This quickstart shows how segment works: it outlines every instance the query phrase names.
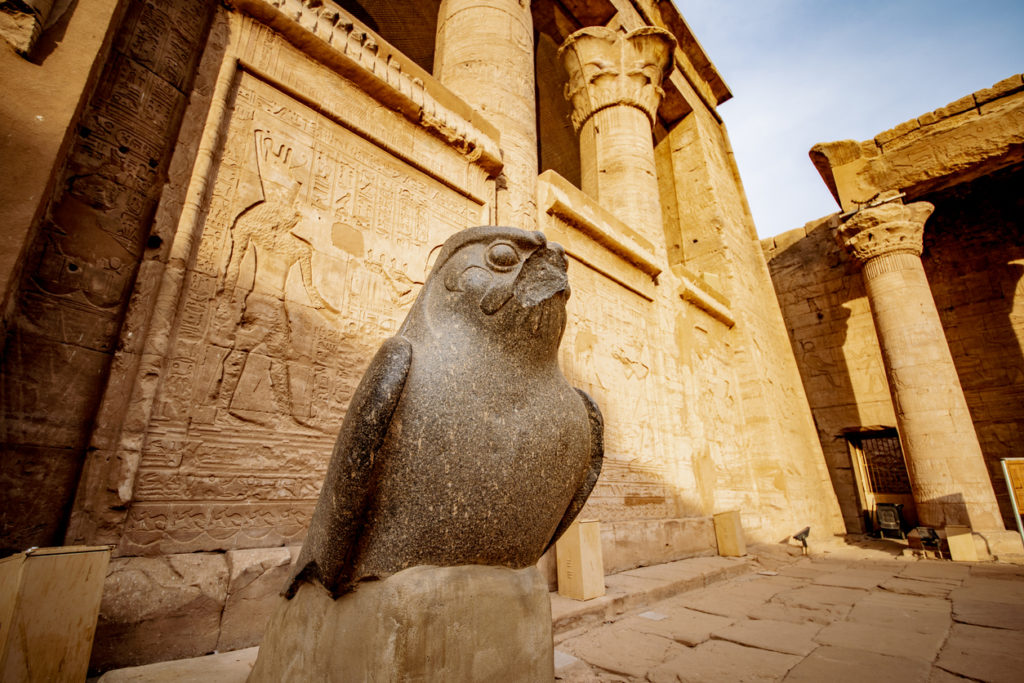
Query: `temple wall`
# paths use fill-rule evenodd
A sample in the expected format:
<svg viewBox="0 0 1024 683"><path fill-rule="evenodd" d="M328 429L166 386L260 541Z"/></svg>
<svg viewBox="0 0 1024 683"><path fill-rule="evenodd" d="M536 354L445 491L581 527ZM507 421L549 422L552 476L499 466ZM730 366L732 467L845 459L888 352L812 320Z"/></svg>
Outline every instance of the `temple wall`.
<svg viewBox="0 0 1024 683"><path fill-rule="evenodd" d="M394 46L331 4L293 0L233 0L225 5L197 2L188 46L170 40L149 62L139 51L145 35L167 29L167 14L144 2L121 30L120 65L140 60L170 80L188 63L188 78L161 100L175 116L161 118L159 143L134 171L145 180L144 209L120 243L128 252L115 277L99 271L79 290L108 292L107 306L87 320L107 321L89 391L75 390L67 451L85 455L70 516L64 542L114 545L94 652L94 670L254 645L302 540L347 403L375 349L398 327L422 285L436 249L454 231L495 221L503 169L501 133L489 120ZM722 124L713 110L729 94L695 41L680 43L652 141L664 230L631 227L581 190L564 104L540 107L541 165L536 194L538 228L567 248L573 292L560 361L569 380L595 397L606 418L605 469L581 517L601 520L606 572L716 552L711 514L739 508L749 542L779 542L808 524L815 540L843 531L805 397ZM127 93L166 91L144 73L109 66L97 92L93 130L123 134L150 126L153 111L137 108L105 129L103 112ZM658 22L683 35L662 2L558 3L628 29ZM100 229L129 210L130 175L97 162L98 186L116 200ZM47 380L54 386L83 374L72 358ZM551 62L556 44L548 35L538 43L538 72ZM106 160L119 150L104 138L81 147ZM542 93L559 94L559 74L542 80ZM104 243L83 227L79 244ZM86 254L110 267L110 252ZM541 567L554 573L550 555Z"/></svg>

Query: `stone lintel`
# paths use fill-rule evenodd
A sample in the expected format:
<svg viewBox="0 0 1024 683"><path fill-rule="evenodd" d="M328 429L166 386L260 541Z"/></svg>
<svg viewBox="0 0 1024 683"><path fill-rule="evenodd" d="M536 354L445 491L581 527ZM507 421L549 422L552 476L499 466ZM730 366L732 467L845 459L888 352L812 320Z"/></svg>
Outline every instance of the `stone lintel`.
<svg viewBox="0 0 1024 683"><path fill-rule="evenodd" d="M920 256L922 249L924 223L934 210L934 206L927 202L917 202L905 205L895 200L857 211L836 230L836 238L861 266L873 258L887 254L904 252Z"/></svg>
<svg viewBox="0 0 1024 683"><path fill-rule="evenodd" d="M671 33L658 27L648 26L625 32L601 26L581 29L570 36L559 50L559 55L569 74L566 95L573 107L572 122L578 133L586 121L597 111L617 105L635 107L646 114L653 127L659 105L665 93L661 86L664 75L672 69L672 53L677 44Z"/></svg>
<svg viewBox="0 0 1024 683"><path fill-rule="evenodd" d="M906 122L865 141L844 140L817 144L810 151L810 157L822 178L844 211L855 210L873 201L884 191L899 190L912 199L991 173L1024 160L1024 81L1020 75L1015 75L933 111Z"/></svg>

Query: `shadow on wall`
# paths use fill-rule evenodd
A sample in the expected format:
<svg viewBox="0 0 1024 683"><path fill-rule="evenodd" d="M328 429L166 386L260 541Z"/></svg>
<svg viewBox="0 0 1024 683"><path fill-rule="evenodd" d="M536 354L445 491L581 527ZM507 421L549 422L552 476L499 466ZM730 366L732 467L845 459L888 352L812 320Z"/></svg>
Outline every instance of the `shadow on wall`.
<svg viewBox="0 0 1024 683"><path fill-rule="evenodd" d="M848 532L859 533L866 531L866 516L845 434L871 427L876 429L893 419L887 385L861 277L832 236L835 216L829 216L775 238L774 246L767 251L769 267L832 481Z"/></svg>
<svg viewBox="0 0 1024 683"><path fill-rule="evenodd" d="M1016 529L1013 507L998 460L1021 455L1020 444L1024 442L1024 273L1024 201L1019 189L1024 177L1024 168L1017 166L923 198L937 206L925 229L923 262L997 498L1006 528Z"/></svg>

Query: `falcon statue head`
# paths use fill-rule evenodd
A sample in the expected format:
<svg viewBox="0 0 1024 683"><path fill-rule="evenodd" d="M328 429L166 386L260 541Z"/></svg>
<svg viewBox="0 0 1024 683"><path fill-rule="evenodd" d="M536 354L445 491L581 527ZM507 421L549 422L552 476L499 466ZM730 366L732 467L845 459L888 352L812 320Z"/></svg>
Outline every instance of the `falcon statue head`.
<svg viewBox="0 0 1024 683"><path fill-rule="evenodd" d="M554 358L566 324L565 304L570 294L565 253L560 245L548 242L542 233L501 226L480 226L458 232L445 242L420 295L402 326L401 334L411 339L424 334L439 334L442 328L435 323L444 320L444 333L457 337L483 335L501 340L510 350Z"/></svg>

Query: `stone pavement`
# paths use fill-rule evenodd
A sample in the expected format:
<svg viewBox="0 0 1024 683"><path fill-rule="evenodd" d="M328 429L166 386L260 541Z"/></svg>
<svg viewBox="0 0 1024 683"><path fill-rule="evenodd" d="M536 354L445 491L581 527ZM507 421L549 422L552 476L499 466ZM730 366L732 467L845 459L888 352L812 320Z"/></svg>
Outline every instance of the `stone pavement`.
<svg viewBox="0 0 1024 683"><path fill-rule="evenodd" d="M551 594L557 679L569 683L641 681L662 682L861 681L883 682L1024 681L1024 566L998 563L961 563L903 558L896 544L873 543L816 548L816 555L803 558L795 547L754 546L746 558L697 558L632 570L607 577L607 596L582 603ZM255 658L256 648L109 672L101 678L104 683L175 681L244 682Z"/></svg>
<svg viewBox="0 0 1024 683"><path fill-rule="evenodd" d="M756 571L722 583L670 597L631 611L613 621L556 635L556 677L567 682L649 681L653 683L786 681L790 682L885 681L1024 681L1024 567L1018 565L902 559L883 553L849 547L813 557L792 557L779 548L756 548Z"/></svg>

